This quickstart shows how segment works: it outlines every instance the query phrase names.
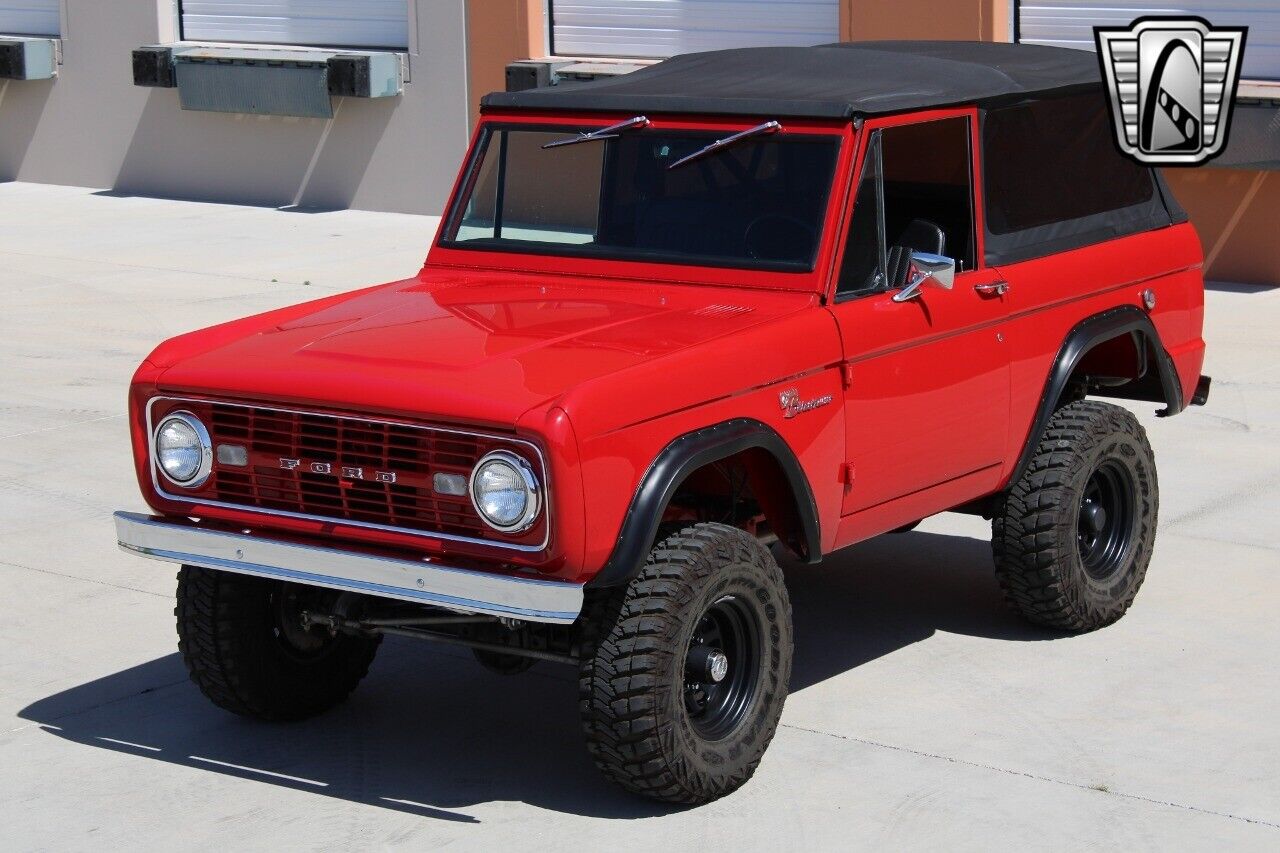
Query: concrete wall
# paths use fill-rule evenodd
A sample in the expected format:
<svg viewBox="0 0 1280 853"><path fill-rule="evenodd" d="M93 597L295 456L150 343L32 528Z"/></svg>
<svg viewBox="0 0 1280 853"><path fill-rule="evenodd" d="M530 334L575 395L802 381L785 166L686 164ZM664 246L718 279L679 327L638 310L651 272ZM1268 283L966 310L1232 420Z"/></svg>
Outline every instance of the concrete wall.
<svg viewBox="0 0 1280 853"><path fill-rule="evenodd" d="M128 193L277 206L349 207L437 215L443 205L469 138L469 103L466 0L409 0L416 9L416 29L411 34L412 79L401 98L380 100L340 99L334 120L236 115L181 111L176 90L133 87L130 50L142 45L176 40L171 0L66 0L62 64L57 80L0 83L0 179L110 188Z"/></svg>

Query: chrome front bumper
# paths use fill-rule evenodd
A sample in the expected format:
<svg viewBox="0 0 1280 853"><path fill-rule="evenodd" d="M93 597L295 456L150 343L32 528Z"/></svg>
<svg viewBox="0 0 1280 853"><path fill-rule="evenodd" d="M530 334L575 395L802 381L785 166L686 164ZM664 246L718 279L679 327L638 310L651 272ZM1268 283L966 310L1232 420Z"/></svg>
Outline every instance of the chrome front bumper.
<svg viewBox="0 0 1280 853"><path fill-rule="evenodd" d="M123 550L159 560L427 604L461 612L503 616L532 621L566 624L575 621L583 605L583 587L579 584L487 573L422 561L414 561L273 540L249 533L230 533L134 513L115 512L118 543Z"/></svg>

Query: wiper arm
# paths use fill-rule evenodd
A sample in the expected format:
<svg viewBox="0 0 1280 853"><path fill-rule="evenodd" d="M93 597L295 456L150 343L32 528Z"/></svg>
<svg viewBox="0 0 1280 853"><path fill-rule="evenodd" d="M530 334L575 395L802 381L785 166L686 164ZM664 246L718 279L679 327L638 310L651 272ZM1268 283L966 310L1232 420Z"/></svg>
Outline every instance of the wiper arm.
<svg viewBox="0 0 1280 853"><path fill-rule="evenodd" d="M669 171L682 165L719 151L740 141L750 138L782 131L782 126L778 121L772 120L724 138L717 140L702 148L676 161L668 166Z"/></svg>
<svg viewBox="0 0 1280 853"><path fill-rule="evenodd" d="M636 116L624 121L590 132L580 133L575 136L550 142L542 145L542 149L547 149L597 140L617 137L620 131L649 126L650 122L645 116Z"/></svg>

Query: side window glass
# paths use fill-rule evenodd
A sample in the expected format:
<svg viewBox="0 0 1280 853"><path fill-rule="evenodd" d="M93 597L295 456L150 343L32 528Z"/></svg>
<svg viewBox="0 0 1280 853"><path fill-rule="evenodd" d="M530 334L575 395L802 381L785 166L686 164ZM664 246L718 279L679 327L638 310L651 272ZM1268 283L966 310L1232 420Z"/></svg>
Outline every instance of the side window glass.
<svg viewBox="0 0 1280 853"><path fill-rule="evenodd" d="M858 295L882 289L885 279L885 246L883 234L883 205L881 181L881 132L875 130L869 142L849 225L842 265L837 285L837 297Z"/></svg>
<svg viewBox="0 0 1280 853"><path fill-rule="evenodd" d="M988 231L998 235L1092 217L1148 202L1155 191L1150 170L1121 155L1111 137L1110 119L1100 96L1093 94L1041 100L989 111L983 121L985 196ZM1104 226L1097 222L1084 224L1088 230Z"/></svg>
<svg viewBox="0 0 1280 853"><path fill-rule="evenodd" d="M956 260L958 272L975 269L975 240L972 198L970 126L967 118L957 117L896 126L883 129L881 166L885 234L887 238L887 288L892 289L904 286L909 272L911 252L920 252L945 256Z"/></svg>

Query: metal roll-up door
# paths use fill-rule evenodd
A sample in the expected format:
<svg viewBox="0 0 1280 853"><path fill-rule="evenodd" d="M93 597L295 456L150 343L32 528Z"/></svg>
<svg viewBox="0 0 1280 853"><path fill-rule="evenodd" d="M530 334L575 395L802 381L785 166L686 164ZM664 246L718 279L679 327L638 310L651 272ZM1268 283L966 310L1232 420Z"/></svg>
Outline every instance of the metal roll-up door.
<svg viewBox="0 0 1280 853"><path fill-rule="evenodd" d="M662 58L681 53L748 46L799 46L838 41L839 23L839 0L576 0L551 0L553 54L561 56Z"/></svg>
<svg viewBox="0 0 1280 853"><path fill-rule="evenodd" d="M407 0L181 0L182 35L185 40L198 41L334 47L358 47L404 49L408 47L408 21Z"/></svg>
<svg viewBox="0 0 1280 853"><path fill-rule="evenodd" d="M60 0L0 0L0 34L40 36L60 36Z"/></svg>
<svg viewBox="0 0 1280 853"><path fill-rule="evenodd" d="M1022 0L1018 4L1019 41L1094 50L1093 26L1125 27L1136 18L1146 15L1176 16L1183 15L1199 16L1218 26L1248 26L1249 31L1243 59L1242 80L1280 80L1280 0L1183 0L1174 4L1157 0L1121 0L1117 2L1099 2L1095 0Z"/></svg>

